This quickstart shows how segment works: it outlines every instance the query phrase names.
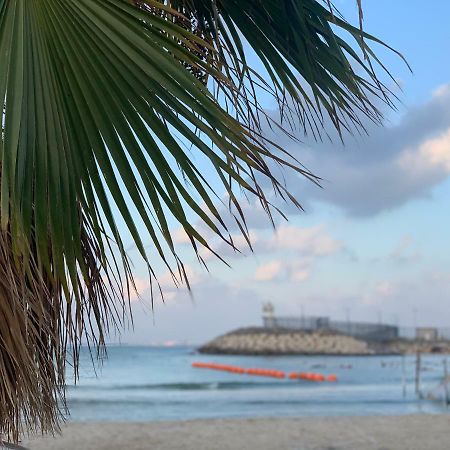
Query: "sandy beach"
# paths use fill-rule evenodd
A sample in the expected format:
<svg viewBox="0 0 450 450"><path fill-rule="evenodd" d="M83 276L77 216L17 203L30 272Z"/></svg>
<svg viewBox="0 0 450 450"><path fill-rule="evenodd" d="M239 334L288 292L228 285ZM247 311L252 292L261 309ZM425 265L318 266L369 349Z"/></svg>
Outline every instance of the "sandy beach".
<svg viewBox="0 0 450 450"><path fill-rule="evenodd" d="M334 418L295 418L220 420L203 420L143 423L70 423L64 426L62 435L55 438L48 437L25 440L22 444L33 450L113 450L117 449L138 450L150 449L161 450L349 450L444 450L450 448L450 415L411 415L405 416L346 417Z"/></svg>

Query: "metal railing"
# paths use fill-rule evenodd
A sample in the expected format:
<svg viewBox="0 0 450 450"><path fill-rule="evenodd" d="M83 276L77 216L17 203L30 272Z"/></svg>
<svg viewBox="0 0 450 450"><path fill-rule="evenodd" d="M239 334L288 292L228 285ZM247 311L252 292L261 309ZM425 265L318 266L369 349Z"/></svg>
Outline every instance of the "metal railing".
<svg viewBox="0 0 450 450"><path fill-rule="evenodd" d="M407 339L440 340L450 340L450 327L397 327L399 326L380 323L341 321L330 320L328 317L319 317L309 316L301 317L263 316L264 326L268 328L283 328L297 330L313 331L324 330L336 331L340 333L368 340L379 341L390 339L402 338Z"/></svg>

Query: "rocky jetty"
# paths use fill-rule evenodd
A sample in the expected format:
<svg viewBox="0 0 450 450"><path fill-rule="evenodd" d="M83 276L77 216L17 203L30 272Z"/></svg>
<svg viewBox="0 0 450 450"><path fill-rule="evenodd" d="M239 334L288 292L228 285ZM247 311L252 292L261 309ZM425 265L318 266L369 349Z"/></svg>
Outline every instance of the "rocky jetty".
<svg viewBox="0 0 450 450"><path fill-rule="evenodd" d="M369 346L367 342L345 335L330 331L316 331L312 332L286 329L255 328L239 329L218 337L199 348L199 352L209 354L269 355L294 355L298 354L309 355L368 355L376 353Z"/></svg>

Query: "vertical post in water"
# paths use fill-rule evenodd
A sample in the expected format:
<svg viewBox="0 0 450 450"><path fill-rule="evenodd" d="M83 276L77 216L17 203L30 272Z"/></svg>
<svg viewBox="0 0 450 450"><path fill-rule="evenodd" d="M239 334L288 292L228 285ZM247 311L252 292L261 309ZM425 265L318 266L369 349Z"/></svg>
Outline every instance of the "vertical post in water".
<svg viewBox="0 0 450 450"><path fill-rule="evenodd" d="M416 358L416 364L415 383L415 389L416 395L420 396L420 384L421 364L421 356L420 351L417 351Z"/></svg>
<svg viewBox="0 0 450 450"><path fill-rule="evenodd" d="M405 354L403 354L402 357L402 388L403 398L406 398L406 369L405 358Z"/></svg>
<svg viewBox="0 0 450 450"><path fill-rule="evenodd" d="M444 381L443 379L444 387L444 400L446 408L448 408L449 402L449 397L448 386L449 380L448 375L447 358L445 358L443 362L444 366Z"/></svg>

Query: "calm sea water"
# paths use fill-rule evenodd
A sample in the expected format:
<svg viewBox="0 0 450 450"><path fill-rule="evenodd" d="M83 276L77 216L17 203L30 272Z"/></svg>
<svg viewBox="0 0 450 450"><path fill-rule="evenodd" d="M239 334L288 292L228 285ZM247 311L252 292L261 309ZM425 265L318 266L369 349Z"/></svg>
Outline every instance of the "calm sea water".
<svg viewBox="0 0 450 450"><path fill-rule="evenodd" d="M192 348L154 348L123 346L109 348L108 360L95 373L87 353L82 355L81 378L77 386L69 385L68 400L72 421L138 421L230 417L285 416L317 416L434 413L446 411L440 403L417 399L414 393L415 356L407 357L405 366L407 378L406 397L402 395L402 357L253 357L197 355ZM339 381L335 383L319 383L273 379L191 368L192 361L206 361L250 367L272 368L287 371L306 371L337 374ZM443 356L423 356L422 390L426 391L438 385L443 375Z"/></svg>

